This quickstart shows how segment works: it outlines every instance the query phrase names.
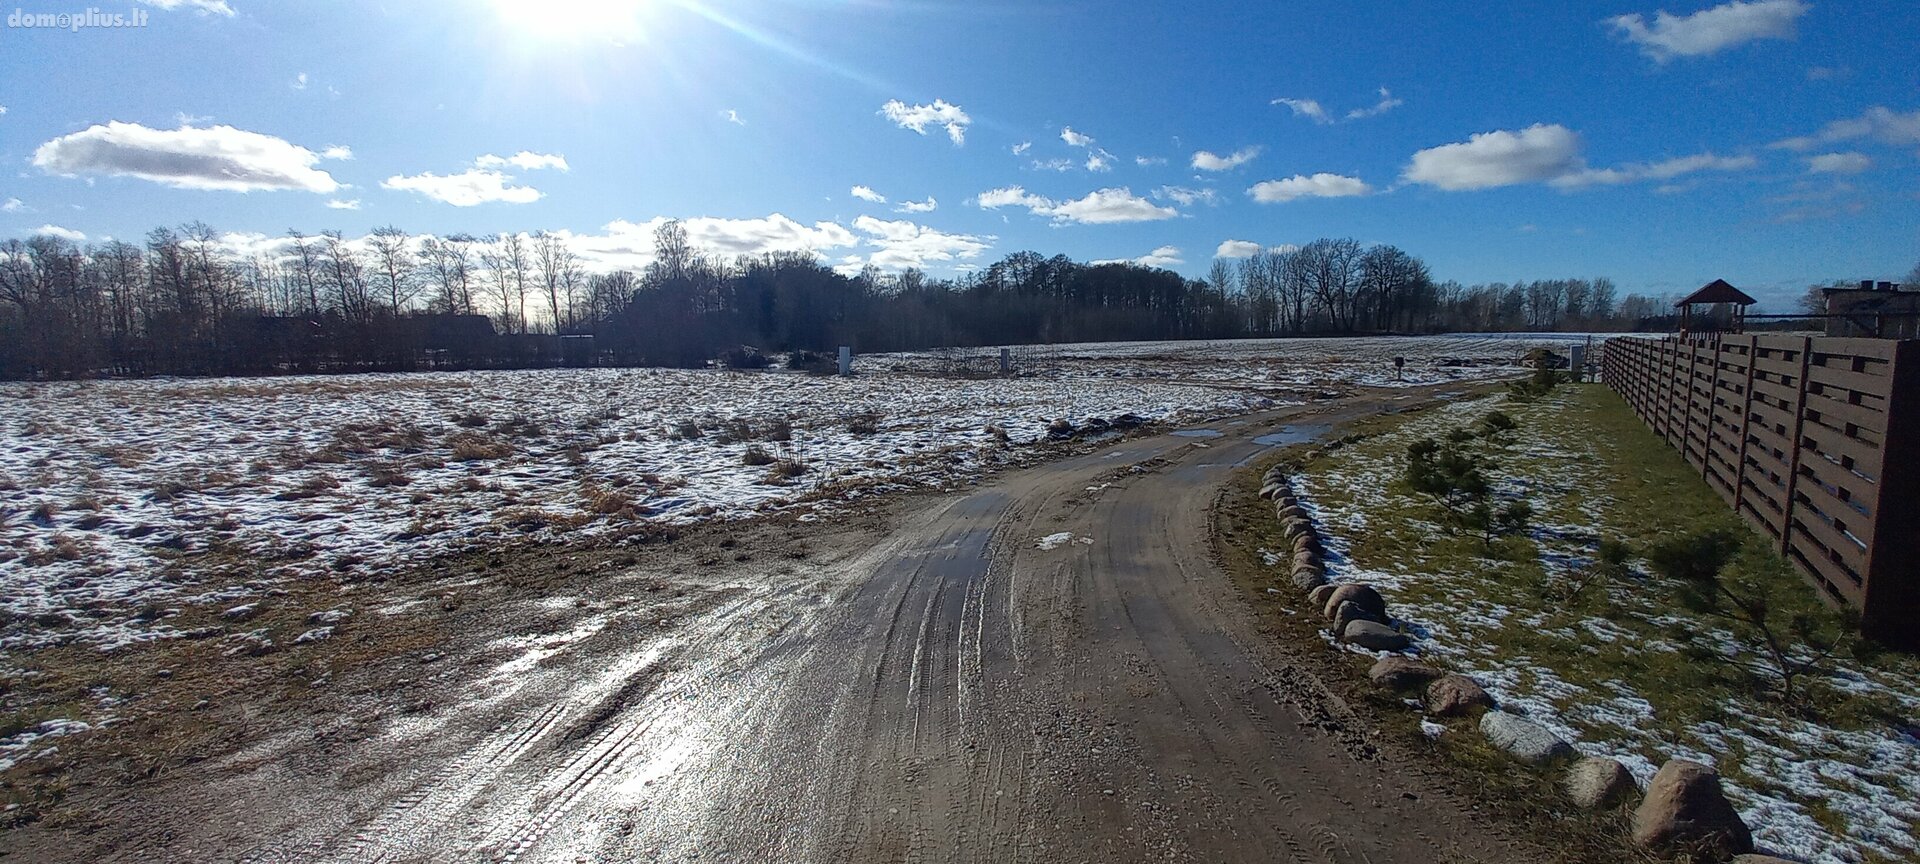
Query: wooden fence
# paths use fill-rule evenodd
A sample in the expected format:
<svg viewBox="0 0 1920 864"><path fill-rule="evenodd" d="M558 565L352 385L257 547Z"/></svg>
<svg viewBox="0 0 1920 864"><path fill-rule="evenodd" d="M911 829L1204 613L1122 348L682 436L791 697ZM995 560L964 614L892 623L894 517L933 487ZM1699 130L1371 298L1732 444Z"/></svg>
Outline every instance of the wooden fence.
<svg viewBox="0 0 1920 864"><path fill-rule="evenodd" d="M1920 644L1920 342L1920 340L1716 334L1658 339L1618 338L1605 342L1603 376L1653 431L1665 438L1735 510L1769 536L1829 602L1859 609L1864 630L1879 639L1908 647Z"/></svg>

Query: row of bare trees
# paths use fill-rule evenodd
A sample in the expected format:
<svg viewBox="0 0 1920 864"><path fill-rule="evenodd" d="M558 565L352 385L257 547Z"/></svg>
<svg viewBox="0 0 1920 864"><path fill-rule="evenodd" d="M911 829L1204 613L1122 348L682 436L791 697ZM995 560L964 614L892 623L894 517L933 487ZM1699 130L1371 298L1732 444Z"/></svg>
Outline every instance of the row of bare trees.
<svg viewBox="0 0 1920 864"><path fill-rule="evenodd" d="M1662 314L1665 303L1633 294L1618 302L1610 281L1573 279L1470 286L1434 281L1424 261L1396 247L1329 238L1215 265L1206 281L1132 264L1091 264L1022 251L947 281L916 271L839 273L806 253L722 259L700 253L677 221L656 231L653 263L640 272L589 273L563 234L415 236L391 226L351 239L336 231L264 239L224 237L203 222L153 230L141 245L114 240L84 247L51 235L0 242L0 377L162 373L193 374L419 367L426 353L467 366L561 362L559 335L593 336L587 362L692 365L742 344L772 351L854 345L864 350L904 350L947 345L1294 335L1315 333L1613 329Z"/></svg>

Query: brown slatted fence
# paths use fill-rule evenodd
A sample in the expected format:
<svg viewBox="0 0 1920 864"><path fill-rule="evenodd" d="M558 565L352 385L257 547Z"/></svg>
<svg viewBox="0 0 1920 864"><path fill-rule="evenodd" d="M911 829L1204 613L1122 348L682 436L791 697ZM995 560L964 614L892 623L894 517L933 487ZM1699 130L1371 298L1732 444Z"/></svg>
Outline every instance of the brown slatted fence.
<svg viewBox="0 0 1920 864"><path fill-rule="evenodd" d="M1860 610L1868 633L1907 646L1920 639L1920 504L1920 341L1763 334L1712 336L1610 339L1604 346L1603 379L1653 431L1682 454L1729 506L1767 535L1830 602Z"/></svg>

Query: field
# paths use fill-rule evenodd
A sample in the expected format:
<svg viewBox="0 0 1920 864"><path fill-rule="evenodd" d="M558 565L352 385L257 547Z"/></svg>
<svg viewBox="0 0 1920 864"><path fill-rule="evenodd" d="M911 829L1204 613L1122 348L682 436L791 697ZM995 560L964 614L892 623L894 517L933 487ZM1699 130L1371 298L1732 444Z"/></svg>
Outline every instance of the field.
<svg viewBox="0 0 1920 864"><path fill-rule="evenodd" d="M111 381L0 386L0 704L0 771L57 753L66 737L116 720L120 694L79 684L53 704L14 705L38 674L37 650L64 645L63 665L96 648L113 656L200 639L228 652L251 650L250 608L293 592L315 609L357 601L355 586L458 554L513 546L610 541L703 521L755 518L822 519L888 490L959 487L1003 465L1048 458L1064 447L1121 434L1112 423L1179 424L1317 398L1361 384L1392 386L1511 376L1525 350L1584 336L1137 344L1020 349L1014 377L995 377L997 349L862 357L852 379L780 371L568 370L202 380ZM1062 442L1048 429L1056 419L1074 424L1077 434ZM1390 360L1397 355L1408 359L1397 381Z"/></svg>
<svg viewBox="0 0 1920 864"><path fill-rule="evenodd" d="M1670 756L1716 764L1761 849L1814 863L1912 860L1920 850L1920 742L1911 723L1920 710L1920 663L1863 649L1842 652L1825 663L1806 706L1794 709L1719 657L1754 651L1720 621L1689 611L1678 601L1678 589L1657 576L1636 555L1626 573L1592 579L1600 540L1620 540L1636 551L1681 532L1717 527L1752 535L1682 460L1636 421L1618 398L1597 385L1565 387L1527 404L1502 395L1462 401L1416 414L1377 420L1362 440L1309 461L1301 482L1304 498L1329 533L1330 578L1376 584L1429 660L1480 679L1507 709L1530 714L1587 754L1618 757L1642 784ZM1445 527L1440 508L1402 483L1409 443L1470 426L1496 408L1519 422L1517 430L1486 437L1499 499L1528 501L1535 515L1526 533L1492 543ZM1741 565L1770 587L1775 614L1830 615L1780 559L1751 539ZM1475 732L1428 723L1429 735L1472 737Z"/></svg>

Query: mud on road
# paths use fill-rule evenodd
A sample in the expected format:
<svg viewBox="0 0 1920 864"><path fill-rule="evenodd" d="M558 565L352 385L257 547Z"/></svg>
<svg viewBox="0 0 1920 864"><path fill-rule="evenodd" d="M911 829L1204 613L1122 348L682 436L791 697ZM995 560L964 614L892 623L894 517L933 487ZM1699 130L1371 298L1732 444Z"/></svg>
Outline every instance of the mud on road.
<svg viewBox="0 0 1920 864"><path fill-rule="evenodd" d="M1328 426L1431 395L1420 390L1283 410L1174 434L1128 440L1059 462L1007 472L964 494L903 496L841 519L705 528L675 543L556 556L544 575L494 578L486 560L442 578L390 586L384 626L401 631L411 609L443 632L431 649L395 653L336 670L306 706L240 751L139 782L79 819L52 820L7 832L0 848L29 861L1001 862L1539 860L1539 851L1489 825L1453 791L1384 757L1367 725L1278 644L1260 638L1245 604L1212 560L1208 512L1235 467L1260 456L1289 427Z"/></svg>

